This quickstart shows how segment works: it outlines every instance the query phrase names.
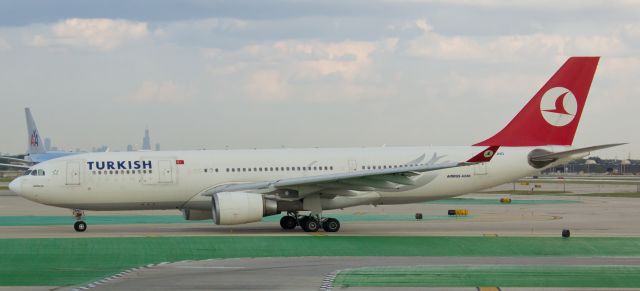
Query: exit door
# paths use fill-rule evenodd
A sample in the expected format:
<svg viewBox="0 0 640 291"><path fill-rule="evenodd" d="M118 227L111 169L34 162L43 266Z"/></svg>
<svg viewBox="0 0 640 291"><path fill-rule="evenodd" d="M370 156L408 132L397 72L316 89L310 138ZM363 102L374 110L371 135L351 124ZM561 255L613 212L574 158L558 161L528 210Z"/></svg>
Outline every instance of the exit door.
<svg viewBox="0 0 640 291"><path fill-rule="evenodd" d="M80 185L80 162L78 161L68 161L66 165L66 185Z"/></svg>
<svg viewBox="0 0 640 291"><path fill-rule="evenodd" d="M171 161L167 160L160 160L158 164L159 168L158 167L159 177L159 183L173 183L173 174L172 165Z"/></svg>

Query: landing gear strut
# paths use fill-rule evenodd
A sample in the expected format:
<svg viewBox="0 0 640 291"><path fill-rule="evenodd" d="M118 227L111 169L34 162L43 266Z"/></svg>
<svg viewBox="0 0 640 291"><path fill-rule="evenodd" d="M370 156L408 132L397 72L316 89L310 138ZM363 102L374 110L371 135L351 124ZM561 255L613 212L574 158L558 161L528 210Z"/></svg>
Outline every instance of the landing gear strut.
<svg viewBox="0 0 640 291"><path fill-rule="evenodd" d="M87 226L85 222L83 221L85 216L83 211L79 209L74 209L73 211L73 215L76 220L75 224L74 222L74 227L75 231L79 232L83 232L86 230Z"/></svg>
<svg viewBox="0 0 640 291"><path fill-rule="evenodd" d="M323 218L319 215L300 215L296 212L288 212L286 216L283 216L280 220L280 225L283 229L288 230L294 229L298 225L306 232L317 232L321 228L326 232L337 232L340 228L340 223L337 219L333 218Z"/></svg>

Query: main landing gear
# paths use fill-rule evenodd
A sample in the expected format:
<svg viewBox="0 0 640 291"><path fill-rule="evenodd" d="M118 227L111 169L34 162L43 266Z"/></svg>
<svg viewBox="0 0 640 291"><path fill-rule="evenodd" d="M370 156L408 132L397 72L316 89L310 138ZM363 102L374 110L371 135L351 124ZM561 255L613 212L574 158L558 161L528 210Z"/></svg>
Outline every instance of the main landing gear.
<svg viewBox="0 0 640 291"><path fill-rule="evenodd" d="M287 215L282 217L280 221L280 225L283 229L288 230L294 229L298 225L306 232L317 232L321 228L326 232L337 232L340 228L340 223L337 219L333 218L323 218L318 215L311 215L307 216L303 215L300 215L296 212L288 212Z"/></svg>
<svg viewBox="0 0 640 291"><path fill-rule="evenodd" d="M75 224L74 222L74 227L75 231L79 232L83 232L86 230L87 226L85 222L83 221L85 216L83 211L80 209L74 209L73 211L73 215L76 220Z"/></svg>

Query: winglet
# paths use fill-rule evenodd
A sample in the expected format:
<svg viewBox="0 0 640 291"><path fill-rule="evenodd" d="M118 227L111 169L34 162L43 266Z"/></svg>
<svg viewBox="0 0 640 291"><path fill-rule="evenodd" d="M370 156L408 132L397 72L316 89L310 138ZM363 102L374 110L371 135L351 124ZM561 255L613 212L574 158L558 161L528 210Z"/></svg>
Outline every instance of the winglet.
<svg viewBox="0 0 640 291"><path fill-rule="evenodd" d="M493 157L496 153L499 148L499 146L490 146L470 159L465 162L468 163L476 163L489 162Z"/></svg>

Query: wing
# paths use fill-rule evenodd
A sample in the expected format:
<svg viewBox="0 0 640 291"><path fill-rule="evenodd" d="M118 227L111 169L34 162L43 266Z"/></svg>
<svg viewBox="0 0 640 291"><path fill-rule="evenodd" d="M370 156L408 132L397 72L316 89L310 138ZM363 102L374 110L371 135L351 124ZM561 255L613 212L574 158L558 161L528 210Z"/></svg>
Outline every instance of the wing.
<svg viewBox="0 0 640 291"><path fill-rule="evenodd" d="M398 190L408 187L418 187L417 180L413 178L427 172L451 168L467 166L490 161L497 150L498 146L491 146L465 162L450 162L435 164L438 159L436 155L427 163L423 165L403 165L395 168L368 170L304 177L287 178L278 180L244 183L227 184L216 186L206 191L201 195L210 196L222 192L232 192L247 191L266 194L275 194L275 198L295 200L312 193L328 190L332 190L335 195L350 195L351 191L374 191L378 190L391 191Z"/></svg>

